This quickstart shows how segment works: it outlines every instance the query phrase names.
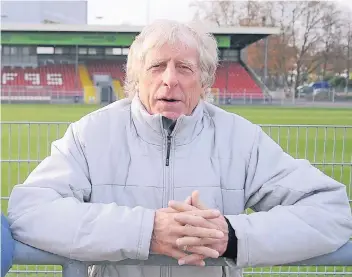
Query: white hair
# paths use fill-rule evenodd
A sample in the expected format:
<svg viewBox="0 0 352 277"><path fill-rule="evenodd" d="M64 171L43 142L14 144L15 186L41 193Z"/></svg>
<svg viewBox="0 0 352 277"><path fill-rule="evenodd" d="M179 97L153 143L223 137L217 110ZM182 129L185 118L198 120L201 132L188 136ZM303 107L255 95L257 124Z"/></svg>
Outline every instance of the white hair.
<svg viewBox="0 0 352 277"><path fill-rule="evenodd" d="M180 43L188 47L194 48L198 51L199 57L200 81L205 90L211 87L215 80L215 75L218 64L218 51L216 39L213 35L201 29L201 25L194 22L186 23L182 23L171 20L158 20L149 25L147 25L135 39L130 48L127 59L125 84L124 85L125 92L128 97L132 98L138 90L138 81L141 68L143 68L147 52L151 49L161 47L166 44L173 44Z"/></svg>

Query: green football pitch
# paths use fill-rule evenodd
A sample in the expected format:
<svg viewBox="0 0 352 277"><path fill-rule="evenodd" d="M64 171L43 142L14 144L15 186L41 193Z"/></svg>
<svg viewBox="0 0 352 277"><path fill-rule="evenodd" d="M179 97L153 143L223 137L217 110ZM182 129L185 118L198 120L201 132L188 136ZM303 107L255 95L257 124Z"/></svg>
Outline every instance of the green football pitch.
<svg viewBox="0 0 352 277"><path fill-rule="evenodd" d="M351 188L352 182L352 109L336 108L308 108L261 106L231 106L233 107L222 107L230 112L236 113L255 123L262 125L264 130L290 154L298 158L306 158L327 174L346 185L350 200L352 196ZM21 105L9 104L2 104L1 108L2 130L1 156L2 160L1 173L2 184L1 189L2 197L8 196L13 186L18 183L22 182L39 161L50 153L50 145L52 141L62 136L67 127L67 123L74 121L91 112L101 107L99 106L77 105L37 105L25 104ZM339 276L352 276L352 267L339 267L333 268L317 267L282 267L280 268L264 268L262 273L256 270L248 272L245 276L297 276L298 271L306 272L301 276L317 276L323 274L335 276L333 272L338 272ZM26 276L54 276L54 273L26 273ZM54 270L53 267L32 267L26 269L31 270ZM2 210L6 214L7 201L3 199L1 204ZM9 276L18 276L14 274Z"/></svg>

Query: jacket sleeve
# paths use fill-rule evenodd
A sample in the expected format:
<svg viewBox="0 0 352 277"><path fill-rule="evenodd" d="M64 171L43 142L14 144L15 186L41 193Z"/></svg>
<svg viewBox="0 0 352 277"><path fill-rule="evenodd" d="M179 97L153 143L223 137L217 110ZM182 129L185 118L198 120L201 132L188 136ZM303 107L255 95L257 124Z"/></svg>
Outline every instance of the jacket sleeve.
<svg viewBox="0 0 352 277"><path fill-rule="evenodd" d="M63 138L53 142L50 156L43 160L29 176L25 182L14 187L9 200L9 219L14 238L33 247L76 260L87 261L117 261L129 258L142 260L148 258L154 219L154 211L140 207L131 208L123 206L119 206L115 203L106 204L98 203L89 203L91 191L91 185L89 177L89 169L82 144L79 139L79 134L74 124L69 126Z"/></svg>
<svg viewBox="0 0 352 277"><path fill-rule="evenodd" d="M256 213L236 215L226 215L235 231L238 241L238 248L237 265L241 267L252 266L278 265L298 261L333 252L346 243L352 235L352 225L351 210L345 186L324 174L310 164L307 160L295 159L283 151L261 128L256 126L256 136L248 162L245 191L246 208L251 208Z"/></svg>

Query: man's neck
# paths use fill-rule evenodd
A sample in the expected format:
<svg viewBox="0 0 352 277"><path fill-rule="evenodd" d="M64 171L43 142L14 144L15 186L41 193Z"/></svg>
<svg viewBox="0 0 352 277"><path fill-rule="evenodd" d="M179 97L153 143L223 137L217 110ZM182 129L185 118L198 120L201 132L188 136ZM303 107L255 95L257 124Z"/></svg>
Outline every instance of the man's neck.
<svg viewBox="0 0 352 277"><path fill-rule="evenodd" d="M162 120L163 128L167 131L170 135L173 130L176 124L177 120L173 120L166 117L162 116Z"/></svg>

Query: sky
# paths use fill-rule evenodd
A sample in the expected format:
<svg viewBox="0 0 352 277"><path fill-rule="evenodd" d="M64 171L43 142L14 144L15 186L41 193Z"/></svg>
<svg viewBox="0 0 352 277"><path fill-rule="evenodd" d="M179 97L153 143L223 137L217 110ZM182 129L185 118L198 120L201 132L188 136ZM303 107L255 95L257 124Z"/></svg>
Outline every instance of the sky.
<svg viewBox="0 0 352 277"><path fill-rule="evenodd" d="M143 25L156 19L162 19L166 18L171 19L175 19L181 21L187 21L192 19L195 10L188 7L193 0L88 0L88 24L118 25L120 24ZM352 0L335 0L343 6L352 10Z"/></svg>
<svg viewBox="0 0 352 277"><path fill-rule="evenodd" d="M192 0L116 0L88 0L88 24L96 24L113 25L120 24L143 25L156 19L162 19L166 18L171 19L176 19L180 21L186 21L192 19L194 11L188 7Z"/></svg>

